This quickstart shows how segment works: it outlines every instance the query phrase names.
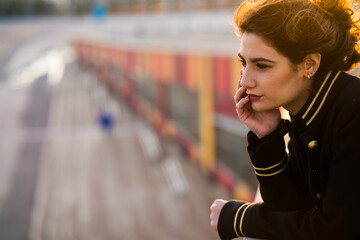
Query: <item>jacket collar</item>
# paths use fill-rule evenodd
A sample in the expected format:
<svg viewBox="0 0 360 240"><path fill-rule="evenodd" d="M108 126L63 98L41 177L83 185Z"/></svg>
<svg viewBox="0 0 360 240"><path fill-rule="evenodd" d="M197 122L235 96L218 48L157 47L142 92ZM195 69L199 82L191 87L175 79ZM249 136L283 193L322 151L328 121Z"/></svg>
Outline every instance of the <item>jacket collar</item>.
<svg viewBox="0 0 360 240"><path fill-rule="evenodd" d="M305 104L300 111L296 114L295 119L302 119L302 122L308 127L311 123L316 117L320 111L323 107L326 100L334 84L341 72L342 71L330 71L325 75L324 80L320 82L319 86L315 87L315 90L311 95Z"/></svg>

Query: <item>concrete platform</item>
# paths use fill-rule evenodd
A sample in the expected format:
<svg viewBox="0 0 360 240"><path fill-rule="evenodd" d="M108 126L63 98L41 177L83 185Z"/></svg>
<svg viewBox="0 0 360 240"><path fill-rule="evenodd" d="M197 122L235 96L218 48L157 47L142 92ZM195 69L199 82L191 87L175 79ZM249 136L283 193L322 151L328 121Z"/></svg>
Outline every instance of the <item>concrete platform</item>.
<svg viewBox="0 0 360 240"><path fill-rule="evenodd" d="M122 102L107 92L88 71L78 64L70 53L63 55L64 51L60 54L53 49L65 48L70 37L51 24L28 29L31 25L27 25L28 32L24 35L16 35L19 25L13 25L9 29L3 24L0 28L6 28L10 38L4 44L3 53L2 78L0 84L0 107L2 115L0 119L0 239L64 240L119 239L163 240L192 239L201 240L218 239L217 234L209 227L209 206L215 198L228 198L230 197L215 184L208 181L198 168L190 163L175 144L165 139L161 139L143 120L132 114ZM105 111L111 113L115 120L114 127L110 131L102 129L98 122L99 114ZM61 57L60 68L64 71L55 73L51 71L51 56Z"/></svg>

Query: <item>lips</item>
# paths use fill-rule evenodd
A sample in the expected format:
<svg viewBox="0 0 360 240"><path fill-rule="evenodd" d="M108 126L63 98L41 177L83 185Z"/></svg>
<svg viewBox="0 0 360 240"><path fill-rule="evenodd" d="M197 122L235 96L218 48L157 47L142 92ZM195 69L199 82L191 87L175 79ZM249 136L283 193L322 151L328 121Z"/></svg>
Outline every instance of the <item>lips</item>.
<svg viewBox="0 0 360 240"><path fill-rule="evenodd" d="M260 99L262 97L257 95L252 94L248 94L250 101L256 101Z"/></svg>

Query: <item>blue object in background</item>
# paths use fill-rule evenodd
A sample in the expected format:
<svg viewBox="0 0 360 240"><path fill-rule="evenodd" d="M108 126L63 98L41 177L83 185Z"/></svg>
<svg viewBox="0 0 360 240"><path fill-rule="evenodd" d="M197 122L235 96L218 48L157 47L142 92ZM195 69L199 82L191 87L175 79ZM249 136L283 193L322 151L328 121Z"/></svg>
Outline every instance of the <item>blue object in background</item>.
<svg viewBox="0 0 360 240"><path fill-rule="evenodd" d="M107 112L102 112L100 115L99 119L99 123L102 129L105 130L111 130L113 128L114 124L114 119L112 115L113 114L111 114Z"/></svg>
<svg viewBox="0 0 360 240"><path fill-rule="evenodd" d="M91 11L91 15L95 20L100 22L104 21L108 13L108 10L106 4L102 2L95 2L92 6Z"/></svg>

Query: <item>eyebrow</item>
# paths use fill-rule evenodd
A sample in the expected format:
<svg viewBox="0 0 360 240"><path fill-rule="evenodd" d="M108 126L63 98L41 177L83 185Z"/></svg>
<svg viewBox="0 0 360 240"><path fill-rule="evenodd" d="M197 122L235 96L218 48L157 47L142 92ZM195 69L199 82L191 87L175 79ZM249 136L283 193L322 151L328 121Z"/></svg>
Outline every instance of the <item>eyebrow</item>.
<svg viewBox="0 0 360 240"><path fill-rule="evenodd" d="M276 62L265 58L259 57L257 58L251 58L250 61L253 62L265 62L274 63ZM242 59L242 60L246 60L240 55L242 54L238 53L238 57Z"/></svg>

